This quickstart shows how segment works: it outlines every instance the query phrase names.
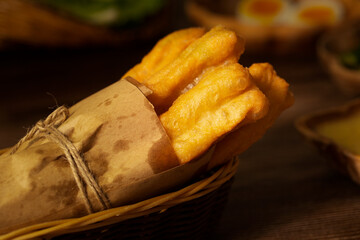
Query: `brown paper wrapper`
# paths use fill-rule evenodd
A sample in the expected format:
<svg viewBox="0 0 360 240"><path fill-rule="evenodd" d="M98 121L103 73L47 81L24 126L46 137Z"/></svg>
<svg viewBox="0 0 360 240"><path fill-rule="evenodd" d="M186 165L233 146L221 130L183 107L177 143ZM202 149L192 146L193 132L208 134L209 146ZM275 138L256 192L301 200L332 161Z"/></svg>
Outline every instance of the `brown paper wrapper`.
<svg viewBox="0 0 360 240"><path fill-rule="evenodd" d="M210 150L206 155L187 164L180 166L169 139L160 122L151 104L137 86L126 80L121 80L83 100L70 108L70 116L58 128L74 145L82 155L100 186L109 199L113 207L135 202L161 193L187 181L204 168L209 159ZM29 141L22 145L18 151L11 155L9 150L0 155L0 233L4 233L15 229L36 223L52 220L82 216L88 214L83 196L77 186L68 162L60 148L54 143L43 138L37 141ZM94 195L88 190L90 200L97 212L101 207Z"/></svg>

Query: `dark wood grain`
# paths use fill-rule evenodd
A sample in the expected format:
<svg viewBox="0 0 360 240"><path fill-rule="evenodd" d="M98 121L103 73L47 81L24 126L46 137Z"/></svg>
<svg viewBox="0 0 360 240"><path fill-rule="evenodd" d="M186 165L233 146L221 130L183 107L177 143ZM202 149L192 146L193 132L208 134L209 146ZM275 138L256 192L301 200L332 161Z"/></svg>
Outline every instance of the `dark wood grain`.
<svg viewBox="0 0 360 240"><path fill-rule="evenodd" d="M354 183L346 176L341 175L330 167L322 156L317 151L314 146L310 145L297 131L294 126L295 119L304 114L312 111L342 104L351 98L340 93L324 72L314 56L302 59L292 58L280 58L272 59L280 75L286 78L290 83L296 99L294 106L285 112L263 138L242 155L242 159L224 216L214 239L360 239L359 217L360 209L360 187Z"/></svg>

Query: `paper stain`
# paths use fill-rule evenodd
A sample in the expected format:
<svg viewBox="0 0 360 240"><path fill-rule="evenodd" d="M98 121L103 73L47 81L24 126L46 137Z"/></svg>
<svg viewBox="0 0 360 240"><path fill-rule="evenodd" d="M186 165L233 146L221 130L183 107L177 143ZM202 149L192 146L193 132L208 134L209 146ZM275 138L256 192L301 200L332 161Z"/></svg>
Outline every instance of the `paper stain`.
<svg viewBox="0 0 360 240"><path fill-rule="evenodd" d="M108 169L109 162L108 157L109 159L110 154L102 151L98 151L95 153L87 152L89 153L85 154L85 158L91 159L92 160L88 162L88 165L91 171L97 179L106 173Z"/></svg>
<svg viewBox="0 0 360 240"><path fill-rule="evenodd" d="M75 180L63 180L65 181L60 181L58 184L50 186L47 198L48 201L53 201L58 202L60 199L65 206L69 206L75 203L77 194L79 190L76 184Z"/></svg>
<svg viewBox="0 0 360 240"><path fill-rule="evenodd" d="M122 119L126 119L129 117L127 116L118 116L117 119L119 121L124 120Z"/></svg>
<svg viewBox="0 0 360 240"><path fill-rule="evenodd" d="M40 163L30 170L29 175L31 177L35 176L36 175L40 172L53 161L53 158L51 157L45 157L41 159Z"/></svg>
<svg viewBox="0 0 360 240"><path fill-rule="evenodd" d="M72 209L72 214L74 217L87 215L88 213L87 209L86 209L85 205L78 205Z"/></svg>
<svg viewBox="0 0 360 240"><path fill-rule="evenodd" d="M117 140L114 144L112 149L115 154L120 152L121 151L126 151L130 149L130 148L129 144L133 142L130 140L125 140L119 139L121 140Z"/></svg>
<svg viewBox="0 0 360 240"><path fill-rule="evenodd" d="M108 98L102 102L100 102L97 106L97 107L101 107L104 103L105 106L108 106L112 104L112 100L109 98ZM119 95L118 94L114 94L112 98L114 99L118 97Z"/></svg>
<svg viewBox="0 0 360 240"><path fill-rule="evenodd" d="M38 149L34 152L41 155L44 154L44 150L42 149Z"/></svg>
<svg viewBox="0 0 360 240"><path fill-rule="evenodd" d="M69 164L67 160L64 156L61 155L54 158L54 156L49 157L45 157L41 159L40 163L33 168L29 171L29 177L32 178L38 174L45 168L50 164L53 163L54 166L63 168L64 167L69 167Z"/></svg>
<svg viewBox="0 0 360 240"><path fill-rule="evenodd" d="M104 103L105 106L107 106L111 105L112 101L109 99L107 99Z"/></svg>
<svg viewBox="0 0 360 240"><path fill-rule="evenodd" d="M148 153L148 157L147 160L152 169L153 173L157 174L158 173L162 172L171 168L179 165L179 162L172 147L169 147L170 144L168 139L166 135L161 137L158 141L154 143Z"/></svg>
<svg viewBox="0 0 360 240"><path fill-rule="evenodd" d="M124 177L121 175L117 175L112 182L112 185L116 186L120 186L122 182ZM106 191L105 188L104 190Z"/></svg>

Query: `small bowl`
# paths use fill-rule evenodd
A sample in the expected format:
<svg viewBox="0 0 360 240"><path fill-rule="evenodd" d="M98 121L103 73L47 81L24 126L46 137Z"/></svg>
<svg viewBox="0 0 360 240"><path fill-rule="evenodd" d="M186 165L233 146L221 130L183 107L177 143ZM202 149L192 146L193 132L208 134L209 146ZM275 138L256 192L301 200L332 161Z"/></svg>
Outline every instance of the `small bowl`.
<svg viewBox="0 0 360 240"><path fill-rule="evenodd" d="M353 116L356 114L360 114L360 97L339 107L319 111L308 114L301 117L296 120L295 125L297 129L305 138L316 146L322 155L324 155L331 165L344 174L350 176L352 180L359 184L360 184L360 156L353 151L340 145L333 139L325 136L319 132L318 127L323 124L332 121L342 120Z"/></svg>
<svg viewBox="0 0 360 240"><path fill-rule="evenodd" d="M355 21L357 22L347 23L347 24L337 28L332 31L325 34L319 39L317 46L317 53L320 61L333 80L334 84L338 87L340 91L347 95L354 96L360 94L360 70L353 70L346 67L340 62L339 57L340 54L355 48L360 45L360 21Z"/></svg>

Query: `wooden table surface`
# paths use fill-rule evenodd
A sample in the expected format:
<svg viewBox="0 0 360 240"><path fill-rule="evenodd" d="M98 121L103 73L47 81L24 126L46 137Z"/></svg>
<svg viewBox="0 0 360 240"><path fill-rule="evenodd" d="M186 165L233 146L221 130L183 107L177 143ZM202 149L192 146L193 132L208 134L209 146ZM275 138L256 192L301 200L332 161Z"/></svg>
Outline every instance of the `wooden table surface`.
<svg viewBox="0 0 360 240"><path fill-rule="evenodd" d="M253 62L269 61L273 64L279 75L285 78L291 85L296 101L293 107L285 112L263 138L242 155L236 178L231 190L227 207L212 239L360 239L360 187L328 166L326 162L313 146L306 142L294 127L294 120L300 116L309 112L341 104L352 98L343 95L332 83L319 64L314 54L305 57L289 56L249 56L245 54L239 61L247 67ZM0 77L1 81L0 108L0 149L12 145L39 119L48 115L56 104L70 105L117 80L124 72L138 61L150 49L154 42L144 44L115 48L105 48L68 50L32 49L6 51L0 53Z"/></svg>
<svg viewBox="0 0 360 240"><path fill-rule="evenodd" d="M218 231L218 235L213 239L220 239L221 235L228 239L360 239L360 187L353 182L347 177L340 174L329 166L328 162L319 154L316 148L305 140L294 127L294 122L298 117L313 111L340 105L353 98L342 94L333 84L314 57L300 59L271 59L279 75L287 79L295 96L295 103L293 107L285 112L263 138L242 155L235 182L231 191L229 201Z"/></svg>

